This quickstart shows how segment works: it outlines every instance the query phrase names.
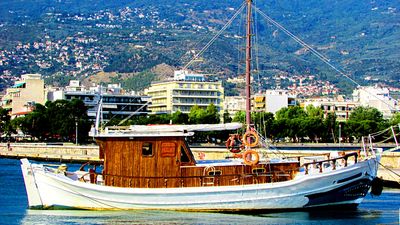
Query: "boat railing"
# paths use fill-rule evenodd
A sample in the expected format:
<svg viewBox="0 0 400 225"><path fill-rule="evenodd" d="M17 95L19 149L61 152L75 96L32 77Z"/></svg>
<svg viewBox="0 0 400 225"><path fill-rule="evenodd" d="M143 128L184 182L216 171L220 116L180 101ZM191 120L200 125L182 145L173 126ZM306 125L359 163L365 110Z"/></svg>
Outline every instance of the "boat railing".
<svg viewBox="0 0 400 225"><path fill-rule="evenodd" d="M108 185L114 186L118 186L119 182L115 183L115 181L120 179L124 179L129 186L129 187L133 187L134 181L137 180L145 181L145 188L151 188L153 183L158 183L162 180L165 188L170 187L168 182L174 182L178 181L181 187L186 187L186 182L193 184L193 181L188 181L192 179L198 180L198 186L220 186L222 181L225 184L228 178L230 184L240 185L244 183L254 184L261 183L271 183L278 182L286 180L290 180L294 178L295 174L299 170L293 169L289 170L269 171L262 171L254 170L250 173L230 174L223 174L221 170L217 169L208 168L206 172L202 175L180 176L173 176L169 177L159 176L127 176L123 175L103 174L97 174L102 176L103 180L109 179ZM247 180L245 179L251 179L251 181Z"/></svg>
<svg viewBox="0 0 400 225"><path fill-rule="evenodd" d="M332 165L331 170L336 170L337 163L339 160L343 161L342 165L343 167L347 167L348 165L348 160L350 157L354 157L354 163L355 165L358 161L359 153L357 152L351 152L353 153L348 153L343 156L332 158L324 160L317 161L304 163L302 166L305 170L305 175L309 174L310 170L309 166L313 166L315 168L319 168L319 173L323 173L324 164L328 163Z"/></svg>

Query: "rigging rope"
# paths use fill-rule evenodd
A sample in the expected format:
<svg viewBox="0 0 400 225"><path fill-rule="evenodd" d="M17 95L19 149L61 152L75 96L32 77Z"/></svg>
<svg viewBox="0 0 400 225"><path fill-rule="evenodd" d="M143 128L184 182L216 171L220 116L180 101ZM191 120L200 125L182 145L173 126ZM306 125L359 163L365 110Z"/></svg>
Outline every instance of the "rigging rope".
<svg viewBox="0 0 400 225"><path fill-rule="evenodd" d="M385 169L391 172L397 176L400 177L400 174L397 173L391 169L385 166L380 162L379 161L379 165L380 165ZM400 183L400 181L396 181L399 183Z"/></svg>
<svg viewBox="0 0 400 225"><path fill-rule="evenodd" d="M218 32L197 54L183 67L183 70L186 70L189 66L193 64L198 57L202 55L215 41L229 26L233 21L242 11L245 7L246 6L246 2L243 2L241 6L230 19Z"/></svg>
<svg viewBox="0 0 400 225"><path fill-rule="evenodd" d="M358 88L362 86L348 75L343 72L332 64L330 59L324 56L312 47L303 41L280 24L267 15L254 5L255 11L256 11L269 22L271 23L281 30L290 37L298 43L309 50L313 54L318 58L329 66L334 70L340 74L345 77L353 83L358 87ZM395 109L391 105L386 102L378 97L378 96L373 94L366 90L364 90L365 92L374 97L385 104L386 105L391 109Z"/></svg>
<svg viewBox="0 0 400 225"><path fill-rule="evenodd" d="M134 115L136 115L136 111L137 112L146 106L151 102L149 101L148 101L140 107L133 113L131 114L127 117L121 121L120 121L118 125L120 125L127 121L129 119Z"/></svg>
<svg viewBox="0 0 400 225"><path fill-rule="evenodd" d="M257 29L258 27L256 23L253 23L253 27L254 33L255 38L253 39L254 41L254 52L255 58L257 75L258 85L258 91L261 91L261 84L259 63L259 52L258 29ZM257 12L256 14L253 10L254 16L254 21L258 21L257 16ZM254 5L258 5L256 3L256 0L254 0Z"/></svg>

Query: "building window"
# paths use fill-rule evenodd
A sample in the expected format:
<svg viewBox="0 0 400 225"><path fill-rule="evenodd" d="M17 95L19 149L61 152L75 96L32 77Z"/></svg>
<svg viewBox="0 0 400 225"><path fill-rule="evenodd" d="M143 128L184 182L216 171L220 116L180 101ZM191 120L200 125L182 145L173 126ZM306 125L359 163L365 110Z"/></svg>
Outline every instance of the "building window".
<svg viewBox="0 0 400 225"><path fill-rule="evenodd" d="M153 154L152 143L146 142L144 143L142 143L142 156L153 156Z"/></svg>

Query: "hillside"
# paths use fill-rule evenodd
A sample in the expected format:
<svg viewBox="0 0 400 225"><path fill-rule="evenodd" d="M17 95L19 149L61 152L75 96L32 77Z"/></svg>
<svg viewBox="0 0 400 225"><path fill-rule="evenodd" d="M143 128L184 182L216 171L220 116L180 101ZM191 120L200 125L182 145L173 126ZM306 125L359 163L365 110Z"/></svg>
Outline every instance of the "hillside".
<svg viewBox="0 0 400 225"><path fill-rule="evenodd" d="M137 73L145 71L152 74L150 69L163 63L176 68L184 66L228 20L239 7L242 1L184 1L163 0L159 1L93 0L3 0L0 4L0 85L7 82L10 76L18 76L23 73L40 73L46 76L46 82L62 84L67 83L69 79L85 79L98 72ZM361 84L382 82L399 87L400 71L400 18L397 0L380 1L330 0L319 1L315 0L302 1L298 0L274 0L272 1L256 1L256 6L330 59L331 63L341 68L351 77ZM312 74L323 80L328 80L345 90L351 84L272 25L267 23L258 14L256 26L258 51L253 53L253 59L257 54L259 64L254 66L259 72L256 76L260 78L264 88L274 87L274 77L280 74L294 75L301 74ZM193 65L190 69L216 75L223 79L236 76L244 71L238 64L243 60L243 53L237 53L243 46L243 27L244 23L237 18L233 24L202 56L202 61Z"/></svg>

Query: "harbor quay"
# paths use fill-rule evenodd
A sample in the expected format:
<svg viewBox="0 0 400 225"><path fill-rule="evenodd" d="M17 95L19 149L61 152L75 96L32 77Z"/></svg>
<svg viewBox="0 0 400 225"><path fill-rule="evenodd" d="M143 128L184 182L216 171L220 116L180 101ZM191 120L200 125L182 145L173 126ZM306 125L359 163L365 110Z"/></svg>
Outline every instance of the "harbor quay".
<svg viewBox="0 0 400 225"><path fill-rule="evenodd" d="M81 145L77 146L73 144L67 143L13 143L9 144L5 143L0 143L0 158L11 158L16 159L27 158L32 160L65 163L84 163L88 162L97 163L103 162L99 157L99 147L96 145ZM273 148L260 150L260 156L269 156L270 158L279 157L295 158L299 156L320 157L326 157L331 153L333 149L355 150L360 149L358 145L352 144L334 144L330 143L306 144L289 144L288 143L275 145ZM377 176L386 181L399 182L400 166L400 152L392 151L385 151L382 155L380 168ZM225 147L209 144L202 145L192 145L191 149L196 159L213 160L224 159L233 156ZM380 147L387 149L395 147L395 145L389 145L379 145L374 147Z"/></svg>

